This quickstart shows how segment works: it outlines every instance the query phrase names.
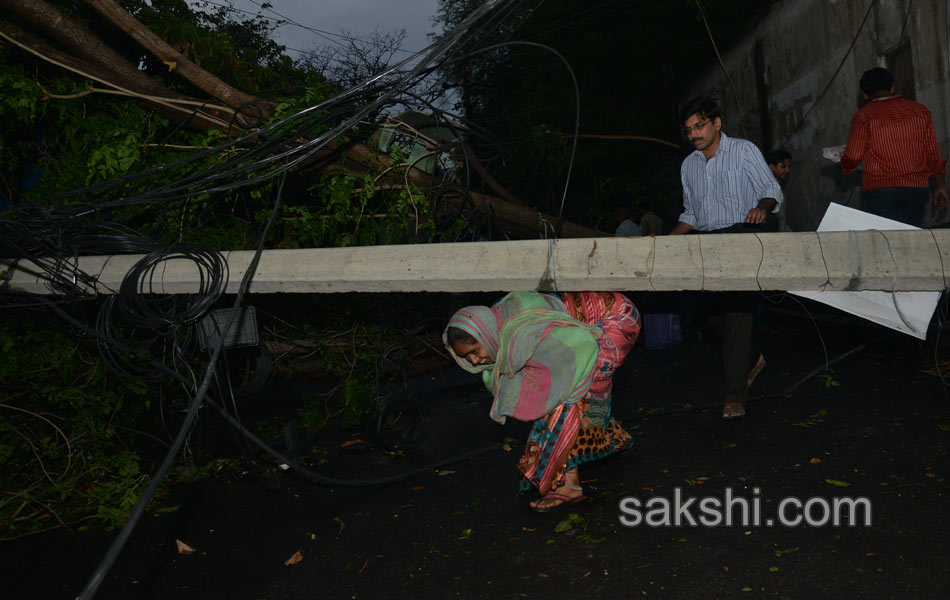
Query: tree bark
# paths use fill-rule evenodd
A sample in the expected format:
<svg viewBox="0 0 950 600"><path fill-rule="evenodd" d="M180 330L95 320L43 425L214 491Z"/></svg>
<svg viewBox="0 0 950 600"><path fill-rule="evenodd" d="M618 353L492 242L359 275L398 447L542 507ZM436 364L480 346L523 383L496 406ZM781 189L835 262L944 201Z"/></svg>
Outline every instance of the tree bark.
<svg viewBox="0 0 950 600"><path fill-rule="evenodd" d="M137 78L133 81L129 81L97 64L93 64L60 51L8 25L0 23L0 38L50 63L89 79L123 92L147 105L158 113L176 122L183 122L193 114L192 123L195 127L206 130L212 129L227 130L230 114L205 114L213 111L206 107L203 112L194 110L200 103L193 99L175 93L158 85L158 90L140 88L141 81ZM177 101L187 101L184 105Z"/></svg>
<svg viewBox="0 0 950 600"><path fill-rule="evenodd" d="M85 0L89 5L138 42L146 49L159 58L168 66L170 71L174 71L210 95L237 110L244 105L253 104L259 108L265 119L272 113L275 104L237 90L195 64L146 27L113 0Z"/></svg>
<svg viewBox="0 0 950 600"><path fill-rule="evenodd" d="M61 43L66 50L92 64L99 65L100 69L113 74L121 81L132 83L136 89L149 95L164 96L174 96L168 89L148 76L115 51L79 22L63 14L43 0L0 0L0 6L21 18L38 30Z"/></svg>

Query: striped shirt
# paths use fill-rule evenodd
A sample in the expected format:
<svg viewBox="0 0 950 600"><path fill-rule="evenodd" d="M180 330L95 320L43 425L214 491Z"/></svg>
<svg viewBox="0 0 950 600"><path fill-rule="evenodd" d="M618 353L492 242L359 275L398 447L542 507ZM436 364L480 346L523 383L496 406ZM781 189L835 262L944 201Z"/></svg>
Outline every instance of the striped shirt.
<svg viewBox="0 0 950 600"><path fill-rule="evenodd" d="M852 119L847 145L841 160L841 167L845 174L855 171L859 163L864 162L863 190L870 190L888 187L929 187L929 178L945 173L947 163L942 158L930 111L923 105L898 95L872 99L866 106L858 111Z"/></svg>
<svg viewBox="0 0 950 600"><path fill-rule="evenodd" d="M744 221L750 210L756 207L762 198L773 198L777 201L772 213L778 211L783 198L780 186L768 167L759 148L747 140L731 138L720 132L720 140L714 156L707 161L701 150L694 151L682 162L681 175L684 197L684 211L678 220L700 231L710 231L725 228Z"/></svg>

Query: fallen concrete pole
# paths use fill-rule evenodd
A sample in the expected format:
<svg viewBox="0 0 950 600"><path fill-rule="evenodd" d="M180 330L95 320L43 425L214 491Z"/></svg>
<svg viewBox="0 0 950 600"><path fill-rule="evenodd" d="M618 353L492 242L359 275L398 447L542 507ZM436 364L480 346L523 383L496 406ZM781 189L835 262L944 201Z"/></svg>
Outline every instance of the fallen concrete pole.
<svg viewBox="0 0 950 600"><path fill-rule="evenodd" d="M253 293L421 292L505 291L517 290L568 291L595 290L834 290L933 291L946 289L945 265L950 269L950 230L877 231L667 236L652 238L597 238L264 251L249 291ZM97 277L96 293L112 294L141 255L81 256L72 266ZM189 261L178 259L160 263L145 291L162 294L192 293L198 289L199 270ZM35 265L20 260L5 277L9 291L50 295L50 287ZM253 255L250 251L223 253L231 269L227 292L235 293ZM11 269L9 260L0 270Z"/></svg>

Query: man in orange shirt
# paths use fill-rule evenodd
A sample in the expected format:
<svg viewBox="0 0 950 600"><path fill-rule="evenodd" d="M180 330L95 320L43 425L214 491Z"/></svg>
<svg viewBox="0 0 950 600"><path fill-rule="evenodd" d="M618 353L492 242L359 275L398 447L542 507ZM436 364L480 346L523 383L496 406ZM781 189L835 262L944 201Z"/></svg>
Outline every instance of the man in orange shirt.
<svg viewBox="0 0 950 600"><path fill-rule="evenodd" d="M864 163L862 210L884 217L920 227L930 194L929 180L934 179L933 204L939 211L950 203L945 182L946 161L943 160L929 109L894 92L893 75L885 69L877 67L865 72L860 81L860 89L868 104L857 112L852 119L847 145L841 159L841 167L845 174L855 172L859 163Z"/></svg>

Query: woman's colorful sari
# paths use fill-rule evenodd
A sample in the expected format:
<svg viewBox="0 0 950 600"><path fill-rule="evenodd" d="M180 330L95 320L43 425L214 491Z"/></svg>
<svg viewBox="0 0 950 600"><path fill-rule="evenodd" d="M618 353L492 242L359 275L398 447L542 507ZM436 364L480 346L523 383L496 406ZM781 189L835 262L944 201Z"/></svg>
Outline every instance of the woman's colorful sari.
<svg viewBox="0 0 950 600"><path fill-rule="evenodd" d="M443 342L458 364L467 371L482 374L485 385L494 394L491 417L503 423L506 416L536 422L518 466L523 476L521 487L523 491L535 486L543 495L562 480L564 471L630 446L632 439L610 415L612 376L634 343L640 328L639 316L631 301L621 294L585 292L564 294L564 302L554 297L534 292L516 292L507 295L492 307L468 307L457 312L447 324L471 334L489 352L494 364L474 366L454 353L444 333Z"/></svg>

